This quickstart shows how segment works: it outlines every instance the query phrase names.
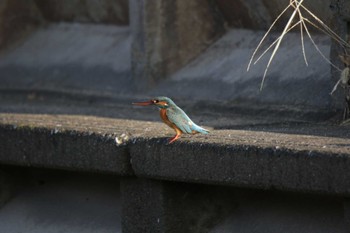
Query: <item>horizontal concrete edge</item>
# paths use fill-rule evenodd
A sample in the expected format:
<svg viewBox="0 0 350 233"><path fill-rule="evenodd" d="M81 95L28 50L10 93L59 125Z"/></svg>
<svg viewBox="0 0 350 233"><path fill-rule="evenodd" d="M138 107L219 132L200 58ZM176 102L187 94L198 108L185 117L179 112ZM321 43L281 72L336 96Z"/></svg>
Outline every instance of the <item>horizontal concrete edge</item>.
<svg viewBox="0 0 350 233"><path fill-rule="evenodd" d="M82 171L112 173L124 176L134 175L147 178L165 180L236 186L263 189L272 189L302 192L311 192L324 193L349 196L350 192L350 157L349 140L345 138L323 137L308 135L299 135L239 130L213 130L209 136L196 135L192 137L184 137L174 143L169 145L166 138L158 138L162 134L159 123L117 119L81 116L26 114L0 114L0 163L18 165Z"/></svg>
<svg viewBox="0 0 350 233"><path fill-rule="evenodd" d="M126 146L117 146L113 137L90 132L83 132L71 130L60 131L57 129L53 129L42 127L37 127L9 125L0 125L0 163L13 165L39 167L83 171L112 173L122 175L133 175L130 165L130 160L128 150Z"/></svg>
<svg viewBox="0 0 350 233"><path fill-rule="evenodd" d="M183 142L176 145L161 145L155 140L140 140L131 147L132 166L136 176L174 181L191 182L263 189L270 189L301 192L309 192L349 196L350 192L350 155L316 151L297 150L285 148L263 147L252 145L234 145L191 143Z"/></svg>

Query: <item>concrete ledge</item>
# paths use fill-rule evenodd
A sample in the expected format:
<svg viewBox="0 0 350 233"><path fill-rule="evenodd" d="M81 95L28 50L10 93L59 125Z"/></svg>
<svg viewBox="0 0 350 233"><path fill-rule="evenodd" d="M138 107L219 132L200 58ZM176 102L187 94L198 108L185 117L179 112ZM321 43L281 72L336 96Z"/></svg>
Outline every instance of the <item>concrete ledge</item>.
<svg viewBox="0 0 350 233"><path fill-rule="evenodd" d="M168 146L164 137L164 131L160 123L141 121L79 116L54 115L0 114L0 148L2 152L0 156L0 163L42 167L107 172L111 172L123 175L135 174L136 176L156 179L247 187L262 189L273 189L303 192L311 192L332 194L348 196L350 192L350 143L348 138L277 133L240 130L213 130L210 135L185 136L179 141Z"/></svg>
<svg viewBox="0 0 350 233"><path fill-rule="evenodd" d="M346 195L350 194L350 173L348 168L350 164L349 149L344 146L344 151L337 153L337 149L323 150L318 150L310 145L310 149L307 149L308 145L307 139L313 140L319 140L319 147L326 147L334 143L342 143L339 141L330 139L326 145L321 138L296 135L289 135L289 139L305 142L305 147L296 148L295 141L290 141L290 145L283 147L275 146L280 143L272 143L280 136L276 134L266 134L265 137L276 137L271 140L271 144L257 145L254 141L263 135L258 132L235 131L237 139L241 135L248 134L252 139L251 144L247 140L243 143L236 139L232 144L208 143L190 143L184 142L177 145L160 145L156 139L144 141L135 144L131 149L133 168L137 176L158 179L163 179L188 182L194 182L210 184L231 185L238 187L244 187L293 191L326 193ZM282 138L280 142L285 143Z"/></svg>
<svg viewBox="0 0 350 233"><path fill-rule="evenodd" d="M99 131L83 131L78 129L74 130L63 128L59 121L55 122L55 127L49 125L48 118L44 117L47 125L43 126L34 121L30 124L22 122L20 125L18 121L11 125L5 124L1 124L0 129L0 151L1 149L0 159L1 163L6 164L60 169L95 172L113 173L123 175L131 175L132 172L129 160L130 160L126 145L116 146L115 137L103 133Z"/></svg>

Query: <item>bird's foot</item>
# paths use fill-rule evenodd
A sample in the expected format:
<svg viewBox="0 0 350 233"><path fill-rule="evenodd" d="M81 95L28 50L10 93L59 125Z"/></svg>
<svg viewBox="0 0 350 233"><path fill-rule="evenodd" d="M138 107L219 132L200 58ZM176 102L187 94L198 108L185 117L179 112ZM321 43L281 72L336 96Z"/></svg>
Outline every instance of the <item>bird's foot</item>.
<svg viewBox="0 0 350 233"><path fill-rule="evenodd" d="M176 134L178 135L173 136L175 137L170 138L168 144L170 144L177 140L178 138L179 140L180 135Z"/></svg>

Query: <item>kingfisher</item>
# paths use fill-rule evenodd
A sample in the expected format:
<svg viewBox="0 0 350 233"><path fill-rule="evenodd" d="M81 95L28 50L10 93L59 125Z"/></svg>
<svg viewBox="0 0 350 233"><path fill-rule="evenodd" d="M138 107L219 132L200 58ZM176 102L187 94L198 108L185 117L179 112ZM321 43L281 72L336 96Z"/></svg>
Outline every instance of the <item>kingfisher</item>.
<svg viewBox="0 0 350 233"><path fill-rule="evenodd" d="M142 106L154 105L158 107L160 111L160 116L164 123L174 130L177 134L175 136L169 139L169 144L177 140L183 133L190 134L198 134L196 133L208 134L209 132L208 130L201 127L194 123L181 108L176 105L170 98L166 97L157 97L150 100L150 101L131 103L135 105Z"/></svg>

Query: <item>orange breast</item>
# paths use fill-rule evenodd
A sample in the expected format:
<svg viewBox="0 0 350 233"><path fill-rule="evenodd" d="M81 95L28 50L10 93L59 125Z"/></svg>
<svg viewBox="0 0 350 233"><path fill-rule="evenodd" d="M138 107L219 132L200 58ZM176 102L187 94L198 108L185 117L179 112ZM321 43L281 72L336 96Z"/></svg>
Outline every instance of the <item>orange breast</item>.
<svg viewBox="0 0 350 233"><path fill-rule="evenodd" d="M166 109L160 109L160 116L164 123L168 125L169 127L174 128L174 124L171 122L169 120L166 114Z"/></svg>
<svg viewBox="0 0 350 233"><path fill-rule="evenodd" d="M181 133L181 131L176 125L169 121L169 120L166 113L166 109L160 109L160 116L164 123L168 125L170 127L174 129L177 133Z"/></svg>

